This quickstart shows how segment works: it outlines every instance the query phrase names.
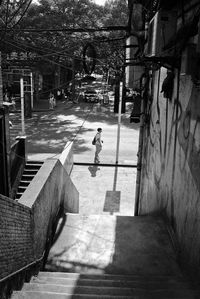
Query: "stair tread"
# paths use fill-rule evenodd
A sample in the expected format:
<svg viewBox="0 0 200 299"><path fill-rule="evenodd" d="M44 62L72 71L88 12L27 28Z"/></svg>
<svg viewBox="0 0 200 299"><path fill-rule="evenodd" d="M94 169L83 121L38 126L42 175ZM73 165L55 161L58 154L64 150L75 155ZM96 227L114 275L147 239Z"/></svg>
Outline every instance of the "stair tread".
<svg viewBox="0 0 200 299"><path fill-rule="evenodd" d="M26 163L29 164L35 164L38 165L36 164L41 165L45 162L41 161L27 160Z"/></svg>
<svg viewBox="0 0 200 299"><path fill-rule="evenodd" d="M77 294L75 295L58 293L44 292L33 292L15 291L12 296L11 299L79 299L77 298L86 299L88 298L93 299L101 299L99 298L106 299L131 299L129 298L136 299L148 299L147 297L129 296L116 296L92 295L86 294L88 295L83 295ZM189 299L191 298L186 298Z"/></svg>
<svg viewBox="0 0 200 299"><path fill-rule="evenodd" d="M164 292L162 291L169 292L189 292L193 291L187 286L181 285L180 284L166 285L163 287L160 285L152 286L147 284L145 285L130 286L124 285L112 286L100 285L96 286L90 285L84 286L86 285L80 285L76 282L73 284L68 285L47 283L46 284L34 282L29 283L25 283L23 289L27 291L31 290L36 291L47 291L65 293L71 292L81 294L100 294L104 295L108 294L115 295L127 295L134 294L135 292L139 293L150 292Z"/></svg>
<svg viewBox="0 0 200 299"><path fill-rule="evenodd" d="M157 288L161 289L168 288L173 286L175 288L188 288L188 285L183 281L177 281L173 280L161 281L151 280L141 281L140 279L130 280L101 280L83 279L57 278L57 279L48 277L50 278L49 279L39 278L35 278L31 280L31 283L46 284L50 284L48 283L67 286L69 285L84 286L91 286L118 287L125 287L142 288L146 287L151 288Z"/></svg>
<svg viewBox="0 0 200 299"><path fill-rule="evenodd" d="M69 272L59 272L41 271L38 273L38 277L47 277L51 276L55 277L63 277L61 278L67 277L90 278L97 278L116 279L133 279L137 278L142 279L140 278L148 279L146 278L151 279L153 276L153 279L159 279L157 278L164 279L164 280L169 278L169 279L173 278L174 279L183 278L184 280L184 276L182 274L176 275L153 275L151 276L147 275L127 274L110 274L106 273L102 274L91 274L87 273Z"/></svg>
<svg viewBox="0 0 200 299"><path fill-rule="evenodd" d="M128 298L137 299L187 299L197 299L199 294L198 293L193 291L189 293L181 291L177 292L167 292L166 294L166 291L162 292L152 292L137 294L132 294L131 296L121 295L123 296L113 295L105 295L83 294L70 294L64 293L54 292L26 291L15 291L12 296L11 299L66 299L75 298L73 299L80 298L85 299L89 298L98 299L102 298L107 299L124 299Z"/></svg>

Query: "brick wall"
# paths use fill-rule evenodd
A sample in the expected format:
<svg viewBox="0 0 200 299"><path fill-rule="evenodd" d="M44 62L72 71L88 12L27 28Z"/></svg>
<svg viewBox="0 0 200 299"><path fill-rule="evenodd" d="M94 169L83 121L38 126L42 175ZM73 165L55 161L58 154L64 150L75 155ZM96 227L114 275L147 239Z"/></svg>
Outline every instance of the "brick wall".
<svg viewBox="0 0 200 299"><path fill-rule="evenodd" d="M8 275L41 258L46 248L47 244L52 237L53 233L53 229L57 220L58 215L57 213L65 207L67 211L77 213L78 211L79 194L74 185L73 185L67 172L59 160L54 159L50 159L45 161L43 165L26 190L17 202L2 195L0 195L0 280ZM1 285L0 288L0 298L2 298L1 293Z"/></svg>
<svg viewBox="0 0 200 299"><path fill-rule="evenodd" d="M17 270L32 261L34 256L33 251L33 245L32 238L33 234L32 227L32 222L31 209L22 205L17 202L10 199L4 196L0 195L0 258L1 264L0 279Z"/></svg>

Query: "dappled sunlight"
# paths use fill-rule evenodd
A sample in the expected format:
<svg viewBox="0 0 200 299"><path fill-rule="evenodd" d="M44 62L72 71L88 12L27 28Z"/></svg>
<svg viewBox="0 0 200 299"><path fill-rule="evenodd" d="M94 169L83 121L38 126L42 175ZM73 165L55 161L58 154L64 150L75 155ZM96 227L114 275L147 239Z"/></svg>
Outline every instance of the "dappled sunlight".
<svg viewBox="0 0 200 299"><path fill-rule="evenodd" d="M64 121L69 120L69 116L66 115L62 115L60 114L56 116L56 119L60 121Z"/></svg>
<svg viewBox="0 0 200 299"><path fill-rule="evenodd" d="M97 128L102 126L106 130L103 137L105 142L104 153L111 149L109 141L105 135L105 133L110 134L107 129L112 130L113 134L117 124L118 119L118 115L113 113L113 106L111 102L108 106L97 104L94 105L81 102L77 104L67 103L58 103L58 107L53 112L49 111L43 112L33 113L33 117L25 120L25 131L27 138L27 147L28 153L46 152L55 153L60 153L64 149L67 142L74 142L74 152L80 154L91 154L93 150L91 146L91 140ZM20 113L12 113L11 118L14 125L11 131L12 142L14 142L15 138L21 130L21 117ZM130 124L128 113L122 116L122 122L121 126L126 130L126 128L132 129L138 131L139 126L134 124Z"/></svg>
<svg viewBox="0 0 200 299"><path fill-rule="evenodd" d="M99 273L104 273L106 268L113 263L113 259L115 252L116 219L113 219L112 224L106 217L104 220L104 224L101 228L99 225L99 217L95 215L92 221L88 222L86 217L84 221L78 222L73 222L73 215L71 221L66 221L65 226L61 229L71 238L65 238L65 242L63 242L63 237L62 232L51 249L46 267L46 269L53 271L74 272L82 272L82 270L98 274Z"/></svg>

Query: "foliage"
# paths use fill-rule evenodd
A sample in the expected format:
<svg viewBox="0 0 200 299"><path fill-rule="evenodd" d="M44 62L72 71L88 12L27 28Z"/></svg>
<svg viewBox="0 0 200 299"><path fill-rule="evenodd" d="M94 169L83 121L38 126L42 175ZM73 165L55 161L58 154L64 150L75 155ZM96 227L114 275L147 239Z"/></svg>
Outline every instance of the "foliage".
<svg viewBox="0 0 200 299"><path fill-rule="evenodd" d="M105 6L100 6L96 4L91 0L39 0L37 4L32 3L23 18L21 20L22 12L22 7L24 13L29 1L17 0L9 0L9 8L4 4L2 11L7 9L7 17L2 22L7 23L7 27L12 27L12 31L7 30L1 46L1 50L7 52L14 50L19 51L25 51L37 54L37 59L56 64L68 66L72 64L72 58L76 57L76 65L80 68L80 64L82 60L82 52L85 44L89 42L94 45L98 54L98 61L104 71L109 69L114 71L122 68L123 62L123 45L124 41L117 40L125 36L125 32L118 31L112 32L97 32L93 33L89 32L73 33L64 31L64 29L71 28L97 28L114 25L127 25L128 14L127 11L127 0L110 0L106 1ZM23 29L34 29L34 32L24 32ZM48 31L50 29L57 29L60 31ZM47 31L40 31L42 29L47 29ZM21 7L18 11L16 7Z"/></svg>

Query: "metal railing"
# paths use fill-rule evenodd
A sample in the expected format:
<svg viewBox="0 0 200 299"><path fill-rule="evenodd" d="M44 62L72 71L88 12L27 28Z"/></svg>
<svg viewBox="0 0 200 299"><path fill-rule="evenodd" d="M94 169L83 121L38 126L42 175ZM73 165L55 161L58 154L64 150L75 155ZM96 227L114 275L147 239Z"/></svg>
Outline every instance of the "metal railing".
<svg viewBox="0 0 200 299"><path fill-rule="evenodd" d="M28 264L14 272L13 272L6 276L1 279L0 280L0 285L3 281L4 282L9 279L25 270L26 270L36 264L42 261L44 257L45 253L45 251L40 258Z"/></svg>

